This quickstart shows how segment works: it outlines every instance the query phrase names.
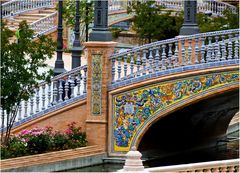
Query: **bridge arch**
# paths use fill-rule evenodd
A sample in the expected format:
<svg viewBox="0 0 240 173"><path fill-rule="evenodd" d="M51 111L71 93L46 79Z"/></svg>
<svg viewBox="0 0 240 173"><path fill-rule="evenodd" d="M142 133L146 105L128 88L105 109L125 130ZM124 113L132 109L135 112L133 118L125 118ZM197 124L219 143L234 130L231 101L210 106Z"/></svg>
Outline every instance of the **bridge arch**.
<svg viewBox="0 0 240 173"><path fill-rule="evenodd" d="M142 128L138 130L133 140L132 146L137 146L138 149L141 150L145 147L144 145L147 139L148 144L154 141L149 141L149 136L146 138L146 135L151 135L159 142L166 148L170 149L174 147L178 148L185 149L183 145L190 147L195 147L200 148L203 146L208 146L215 145L219 139L224 138L231 120L239 109L238 96L238 90L237 86L232 88L228 89L227 88L218 90L208 93L199 99L197 96L191 102L190 100L184 104L180 104L176 106L174 110L169 110L157 112ZM194 140L192 144L191 141L187 140L186 136L189 137L197 137L195 138L190 138L190 140ZM193 145L197 139L198 146ZM158 142L157 144L157 148L161 149ZM153 134L152 132L157 129L159 130ZM150 146L156 146L156 144L150 144ZM168 130L172 130L170 134ZM169 139L164 137L169 136ZM161 140L156 138L161 137ZM168 140L173 137L173 140ZM183 141L177 141L181 139ZM192 123L194 125L189 125ZM146 147L149 149L149 146ZM167 140L168 142L164 141Z"/></svg>
<svg viewBox="0 0 240 173"><path fill-rule="evenodd" d="M236 91L238 88L239 75L237 71L222 70L218 71L207 72L207 71L190 76L180 77L166 81L166 80L159 83L154 82L134 89L130 85L130 89L119 92L115 95L113 93L112 97L110 122L109 128L110 132L111 150L110 155L121 155L129 150L133 146L138 146L142 138L152 124L156 122L160 119L182 108L205 99L207 99L228 91ZM148 100L143 103L143 98L144 92L148 89L148 95L156 89L160 92L153 97L148 96ZM175 91L178 85L182 86L182 93L186 93L181 95ZM154 106L145 104L146 103L153 104L155 103L150 101L156 98L158 105L154 108ZM147 109L150 110L150 114L146 116ZM197 89L197 82L201 87ZM222 79L227 79L224 83Z"/></svg>

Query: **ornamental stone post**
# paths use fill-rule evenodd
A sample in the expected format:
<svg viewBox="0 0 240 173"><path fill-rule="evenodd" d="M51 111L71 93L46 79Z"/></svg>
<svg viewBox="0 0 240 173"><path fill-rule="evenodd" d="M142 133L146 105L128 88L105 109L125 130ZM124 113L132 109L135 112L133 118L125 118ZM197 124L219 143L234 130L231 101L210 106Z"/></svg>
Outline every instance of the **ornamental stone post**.
<svg viewBox="0 0 240 173"><path fill-rule="evenodd" d="M90 145L99 145L107 149L107 131L108 125L107 127L108 103L108 86L111 82L111 62L109 59L110 55L112 54L117 43L115 42L87 42L84 43L87 60L87 79L88 77L87 84L87 108L86 129L87 139Z"/></svg>
<svg viewBox="0 0 240 173"><path fill-rule="evenodd" d="M180 36L186 35L190 35L199 33L199 29L196 21L197 7L197 0L184 0L184 22L180 30Z"/></svg>

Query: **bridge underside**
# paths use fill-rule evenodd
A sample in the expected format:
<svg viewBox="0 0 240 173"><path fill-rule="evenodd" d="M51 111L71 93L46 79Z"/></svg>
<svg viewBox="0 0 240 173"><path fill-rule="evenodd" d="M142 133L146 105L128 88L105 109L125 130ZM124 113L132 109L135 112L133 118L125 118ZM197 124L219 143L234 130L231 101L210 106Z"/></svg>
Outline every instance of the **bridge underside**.
<svg viewBox="0 0 240 173"><path fill-rule="evenodd" d="M154 150L158 150L162 153L168 154L175 153L186 150L187 151L197 149L204 148L204 146L216 146L219 140L224 138L229 124L234 115L238 112L239 108L239 91L232 91L207 99L186 107L171 114L161 119L152 125L144 135L139 145L138 149L144 153L144 151Z"/></svg>

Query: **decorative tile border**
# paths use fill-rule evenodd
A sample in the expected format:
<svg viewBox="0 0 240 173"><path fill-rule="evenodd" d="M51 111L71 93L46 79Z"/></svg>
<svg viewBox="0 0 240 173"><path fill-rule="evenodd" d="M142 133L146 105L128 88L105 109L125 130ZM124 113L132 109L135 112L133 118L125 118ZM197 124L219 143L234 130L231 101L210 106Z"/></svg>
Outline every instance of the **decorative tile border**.
<svg viewBox="0 0 240 173"><path fill-rule="evenodd" d="M102 98L102 63L102 54L92 54L92 81L91 98L91 103L92 115L99 115L101 114L102 106L101 100Z"/></svg>
<svg viewBox="0 0 240 173"><path fill-rule="evenodd" d="M232 71L228 72L221 72L190 77L181 79L158 83L159 84L150 85L146 86L115 95L113 95L112 120L113 124L110 126L113 126L111 140L112 143L111 148L112 153L121 153L129 151L130 148L135 139L136 135L153 117L162 110L165 110L184 102L193 100L197 96L204 94L208 92L214 92L223 88L228 87L234 84L238 84L239 80L239 71Z"/></svg>

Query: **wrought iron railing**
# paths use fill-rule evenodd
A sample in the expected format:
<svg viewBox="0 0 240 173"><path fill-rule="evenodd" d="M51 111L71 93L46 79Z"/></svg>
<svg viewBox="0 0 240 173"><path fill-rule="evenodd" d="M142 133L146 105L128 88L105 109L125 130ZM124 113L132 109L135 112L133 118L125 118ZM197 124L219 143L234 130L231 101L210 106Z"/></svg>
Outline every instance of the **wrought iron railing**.
<svg viewBox="0 0 240 173"><path fill-rule="evenodd" d="M18 14L34 10L43 8L52 7L54 6L55 0L13 0L2 4L2 17L5 18Z"/></svg>
<svg viewBox="0 0 240 173"><path fill-rule="evenodd" d="M85 98L87 91L86 85L87 85L87 65L78 67L67 72L61 74L57 76L53 77L49 83L45 82L40 82L37 88L35 88L35 92L33 96L29 100L21 102L18 111L17 116L15 121L15 125L19 123L25 122L27 119L40 116L45 114L52 109L60 108L69 103L71 103L72 100L80 98ZM7 116L5 111L1 109L1 117L2 115L1 123L3 129L6 126Z"/></svg>
<svg viewBox="0 0 240 173"><path fill-rule="evenodd" d="M112 65L112 84L114 84L126 80L144 76L158 72L185 66L190 66L196 64L204 64L214 62L230 60L235 59L239 59L239 29L231 29L233 30L228 30L213 32L204 33L181 37L160 41L144 45L125 52L115 54L111 56L109 60L111 61Z"/></svg>

